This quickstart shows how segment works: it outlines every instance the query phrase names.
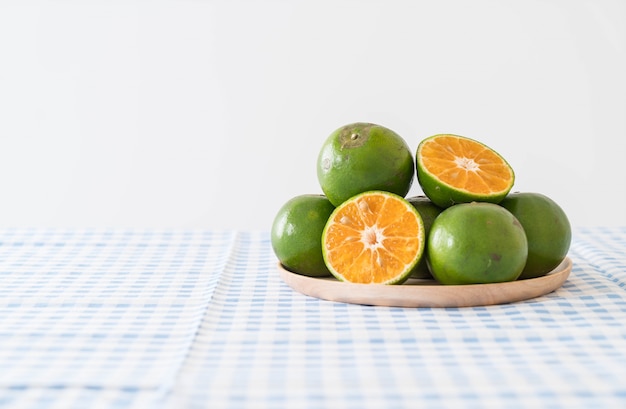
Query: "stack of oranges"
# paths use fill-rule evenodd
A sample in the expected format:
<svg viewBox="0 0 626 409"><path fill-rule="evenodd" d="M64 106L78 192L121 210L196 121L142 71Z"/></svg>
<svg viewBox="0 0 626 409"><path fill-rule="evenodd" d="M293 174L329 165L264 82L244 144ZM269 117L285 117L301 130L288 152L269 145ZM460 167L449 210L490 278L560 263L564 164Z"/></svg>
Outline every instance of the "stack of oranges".
<svg viewBox="0 0 626 409"><path fill-rule="evenodd" d="M334 130L322 145L317 162L317 175L323 194L304 194L288 200L276 214L271 231L272 247L282 266L295 273L317 277L332 275L340 280L354 283L401 284L411 277L433 279L442 284L496 283L538 277L546 274L559 265L567 255L571 240L571 229L567 216L559 205L546 195L528 192L511 193L515 178L514 170L499 153L479 141L458 135L438 134L421 140L414 154L404 139L389 128L371 123L353 123ZM416 178L424 195L406 198Z"/></svg>

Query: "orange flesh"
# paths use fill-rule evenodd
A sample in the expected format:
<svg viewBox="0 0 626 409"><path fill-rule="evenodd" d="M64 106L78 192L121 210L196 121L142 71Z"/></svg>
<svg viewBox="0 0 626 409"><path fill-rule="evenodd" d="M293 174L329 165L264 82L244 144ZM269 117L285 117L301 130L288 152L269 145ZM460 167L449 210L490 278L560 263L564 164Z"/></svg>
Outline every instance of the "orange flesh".
<svg viewBox="0 0 626 409"><path fill-rule="evenodd" d="M476 142L450 135L437 137L425 143L420 151L421 161L426 170L446 184L472 193L489 194L503 191L509 188L512 182L512 173L507 163L497 154L492 150Z"/></svg>
<svg viewBox="0 0 626 409"><path fill-rule="evenodd" d="M406 273L421 250L421 219L401 201L395 198L380 194L368 194L346 205L336 213L327 227L325 241L327 260L338 273L347 281L355 283L382 283L393 282L398 277Z"/></svg>

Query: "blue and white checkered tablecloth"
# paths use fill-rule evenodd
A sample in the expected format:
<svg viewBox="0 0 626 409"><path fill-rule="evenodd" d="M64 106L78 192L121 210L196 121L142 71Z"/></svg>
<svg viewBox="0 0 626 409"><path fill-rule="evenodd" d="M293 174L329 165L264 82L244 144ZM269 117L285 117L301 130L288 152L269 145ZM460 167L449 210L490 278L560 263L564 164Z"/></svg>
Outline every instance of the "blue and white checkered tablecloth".
<svg viewBox="0 0 626 409"><path fill-rule="evenodd" d="M570 255L575 266L563 288L542 297L513 304L471 308L395 308L354 305L319 300L295 292L279 279L267 232L243 231L3 229L0 233L0 407L17 408L413 408L417 407L486 408L626 408L626 228L575 228Z"/></svg>

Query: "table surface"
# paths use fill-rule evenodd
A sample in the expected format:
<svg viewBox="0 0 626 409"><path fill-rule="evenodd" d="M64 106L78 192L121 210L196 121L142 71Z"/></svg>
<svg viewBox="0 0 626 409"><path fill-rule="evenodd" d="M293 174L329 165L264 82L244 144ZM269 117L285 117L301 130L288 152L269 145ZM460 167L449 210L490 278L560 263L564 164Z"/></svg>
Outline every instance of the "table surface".
<svg viewBox="0 0 626 409"><path fill-rule="evenodd" d="M574 269L561 289L541 297L513 304L466 308L388 308L330 302L298 294L280 280L267 231L13 229L0 230L0 407L21 408L282 408L414 408L418 407L535 408L626 408L626 227L575 228L570 254Z"/></svg>

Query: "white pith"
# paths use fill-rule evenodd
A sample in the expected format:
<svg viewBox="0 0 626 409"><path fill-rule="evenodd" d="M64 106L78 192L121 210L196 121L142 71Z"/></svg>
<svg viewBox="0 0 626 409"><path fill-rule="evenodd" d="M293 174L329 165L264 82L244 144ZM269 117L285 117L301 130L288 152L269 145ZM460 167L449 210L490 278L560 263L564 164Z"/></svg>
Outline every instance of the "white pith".
<svg viewBox="0 0 626 409"><path fill-rule="evenodd" d="M379 226L376 225L372 226L368 226L362 231L360 240L363 244L364 248L370 250L376 254L376 261L378 265L382 267L382 260L378 252L378 249L383 247L382 242L386 239L383 230L377 227Z"/></svg>
<svg viewBox="0 0 626 409"><path fill-rule="evenodd" d="M472 158L460 157L455 157L454 162L457 166L468 171L472 171L474 172L479 171L480 167Z"/></svg>

